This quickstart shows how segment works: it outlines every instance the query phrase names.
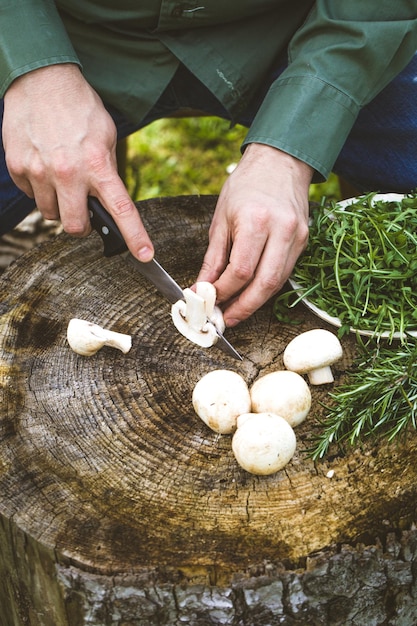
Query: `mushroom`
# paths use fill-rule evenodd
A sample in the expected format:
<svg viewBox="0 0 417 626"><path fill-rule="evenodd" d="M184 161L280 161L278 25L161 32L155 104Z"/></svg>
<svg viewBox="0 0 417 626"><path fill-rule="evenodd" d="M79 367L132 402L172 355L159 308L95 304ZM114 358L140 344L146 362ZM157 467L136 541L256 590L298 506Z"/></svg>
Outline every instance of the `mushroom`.
<svg viewBox="0 0 417 626"><path fill-rule="evenodd" d="M254 413L242 414L237 421L237 429L232 439L232 450L239 465L248 472L259 475L268 475L276 472L283 468L292 458L296 449L296 437L293 429L284 418L273 413Z"/></svg>
<svg viewBox="0 0 417 626"><path fill-rule="evenodd" d="M183 290L184 300L179 300L171 306L171 313L174 324L178 331L188 339L193 342L202 347L209 347L215 344L218 338L217 331L223 332L225 328L222 312L219 307L215 306L216 294L215 287L210 283L201 281L196 283L196 292L188 288Z"/></svg>
<svg viewBox="0 0 417 626"><path fill-rule="evenodd" d="M205 307L207 318L212 322L219 332L223 333L225 329L225 324L222 311L219 307L215 305L216 299L216 290L213 284L206 281L198 281L195 287L197 295L203 298L205 302Z"/></svg>
<svg viewBox="0 0 417 626"><path fill-rule="evenodd" d="M192 401L195 412L210 429L221 434L230 434L236 430L236 421L238 416L250 411L251 401L248 387L241 375L233 371L220 369L209 372L198 381L193 390Z"/></svg>
<svg viewBox="0 0 417 626"><path fill-rule="evenodd" d="M289 370L303 374L307 374L310 382L313 385L332 383L334 379L330 366L342 357L343 353L342 347L338 338L330 331L318 328L307 331L297 336L289 343L285 349L283 357L285 367Z"/></svg>
<svg viewBox="0 0 417 626"><path fill-rule="evenodd" d="M256 413L274 413L280 415L293 427L301 423L306 417L311 407L311 392L304 378L295 372L282 370L269 373L256 380L250 390L252 411Z"/></svg>
<svg viewBox="0 0 417 626"><path fill-rule="evenodd" d="M69 322L67 329L67 339L70 346L76 353L85 356L92 356L105 345L119 349L126 354L131 348L132 343L131 336L102 328L97 324L77 318L73 318Z"/></svg>

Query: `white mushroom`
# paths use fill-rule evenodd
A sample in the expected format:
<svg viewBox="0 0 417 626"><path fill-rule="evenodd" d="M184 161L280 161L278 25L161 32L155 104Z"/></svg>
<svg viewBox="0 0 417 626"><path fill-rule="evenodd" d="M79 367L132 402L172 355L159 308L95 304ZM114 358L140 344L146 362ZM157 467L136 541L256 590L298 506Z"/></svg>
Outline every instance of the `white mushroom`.
<svg viewBox="0 0 417 626"><path fill-rule="evenodd" d="M284 352L283 358L285 367L289 370L303 374L307 374L311 385L319 385L333 382L334 378L330 366L342 357L343 353L342 347L340 342L336 335L327 330L321 329L312 329L297 336L288 344Z"/></svg>
<svg viewBox="0 0 417 626"><path fill-rule="evenodd" d="M223 333L225 329L225 324L222 311L219 307L215 305L216 299L216 290L213 284L206 281L201 281L196 283L196 293L204 299L207 318L212 322L219 332Z"/></svg>
<svg viewBox="0 0 417 626"><path fill-rule="evenodd" d="M269 373L256 380L250 390L252 408L252 412L259 413L274 413L284 418L293 428L301 423L306 417L311 407L311 392L304 378L295 372L282 370Z"/></svg>
<svg viewBox="0 0 417 626"><path fill-rule="evenodd" d="M207 318L210 318L213 312L215 306L216 298L216 292L215 288L213 284L206 281L201 281L196 283L195 291L199 296L203 298L204 302L204 306Z"/></svg>
<svg viewBox="0 0 417 626"><path fill-rule="evenodd" d="M240 414L250 412L251 401L248 387L244 379L236 372L229 370L213 370L201 378L194 387L192 401L195 412L210 429L221 434L230 434L236 430L236 420Z"/></svg>
<svg viewBox="0 0 417 626"><path fill-rule="evenodd" d="M195 292L188 288L184 289L184 300L179 300L171 306L171 313L174 324L178 331L191 341L202 347L209 347L215 344L218 338L217 331L223 332L225 327L222 313L219 307L215 306L216 295L216 291L213 285L207 282L197 282Z"/></svg>
<svg viewBox="0 0 417 626"><path fill-rule="evenodd" d="M70 319L67 329L67 339L70 346L76 353L85 356L92 356L105 345L116 348L126 353L131 349L132 341L130 335L124 334L109 330L103 328L97 324L77 318Z"/></svg>
<svg viewBox="0 0 417 626"><path fill-rule="evenodd" d="M189 340L198 345L206 348L212 346L217 340L217 335L215 326L207 320L203 299L190 289L187 288L183 291L185 300L179 300L171 307L171 313L174 324L178 331Z"/></svg>
<svg viewBox="0 0 417 626"><path fill-rule="evenodd" d="M282 469L292 458L296 449L296 439L294 431L284 418L272 413L251 413L239 416L237 423L237 429L232 439L232 449L236 459L241 467L252 474L267 475L274 473Z"/></svg>

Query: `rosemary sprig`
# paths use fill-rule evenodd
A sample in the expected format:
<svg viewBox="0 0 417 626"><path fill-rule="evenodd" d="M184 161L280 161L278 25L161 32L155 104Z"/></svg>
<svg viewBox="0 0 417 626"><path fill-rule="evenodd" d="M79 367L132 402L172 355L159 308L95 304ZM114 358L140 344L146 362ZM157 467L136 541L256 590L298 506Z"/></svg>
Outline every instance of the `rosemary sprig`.
<svg viewBox="0 0 417 626"><path fill-rule="evenodd" d="M406 332L417 329L417 202L417 193L408 194L399 201L374 200L376 194L372 193L362 197L343 209L333 203L330 207L323 204L312 211L308 246L297 262L292 277L301 287L300 297L288 305L288 293L278 297L274 309L279 320L284 316L282 304L292 307L302 298L307 298L319 308L341 321L340 337L348 331L350 327L371 332L376 337L384 333L392 340L396 332L400 334L400 338L406 341Z"/></svg>
<svg viewBox="0 0 417 626"><path fill-rule="evenodd" d="M397 436L405 434L410 427L415 429L417 424L417 343L410 341L404 343L396 350L392 346L377 342L365 344L359 339L359 353L347 375L345 382L328 394L332 403L325 407L327 412L326 417L322 422L322 431L312 439L313 446L310 450L311 457L316 460L325 456L331 444L336 442L343 447L345 443L353 445L367 436L384 437L391 441Z"/></svg>

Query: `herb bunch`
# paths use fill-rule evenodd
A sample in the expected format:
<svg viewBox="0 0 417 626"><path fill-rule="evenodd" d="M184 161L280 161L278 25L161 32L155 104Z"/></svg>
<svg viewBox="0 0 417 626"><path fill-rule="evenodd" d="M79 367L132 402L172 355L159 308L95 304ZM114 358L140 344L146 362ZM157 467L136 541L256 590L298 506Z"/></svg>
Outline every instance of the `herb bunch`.
<svg viewBox="0 0 417 626"><path fill-rule="evenodd" d="M398 201L375 200L375 193L361 197L351 204L343 208L334 203L327 207L323 205L313 210L308 247L296 264L292 277L301 287L300 297L291 303L291 308L304 297L330 315L339 318L342 326L339 335L345 334L351 328L368 331L377 336L384 332L392 341L395 332L404 340L408 331L417 330L417 193L408 194ZM275 312L279 314L279 306L275 305Z"/></svg>
<svg viewBox="0 0 417 626"><path fill-rule="evenodd" d="M313 446L310 452L313 459L323 458L332 443L337 442L342 448L344 443L353 445L363 438L371 436L383 436L390 441L400 435L405 435L409 427L416 428L417 416L417 343L408 341L395 350L392 346L377 342L370 347L359 340L359 353L347 375L345 382L328 394L332 401L331 405L326 407L326 418L322 422L322 431L313 440Z"/></svg>

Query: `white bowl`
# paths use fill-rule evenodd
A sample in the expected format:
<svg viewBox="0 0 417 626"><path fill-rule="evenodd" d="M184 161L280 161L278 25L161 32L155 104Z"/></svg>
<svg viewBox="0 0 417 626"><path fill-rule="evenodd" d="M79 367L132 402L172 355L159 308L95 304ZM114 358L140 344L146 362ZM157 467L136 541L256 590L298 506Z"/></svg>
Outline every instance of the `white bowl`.
<svg viewBox="0 0 417 626"><path fill-rule="evenodd" d="M323 320L336 327L341 327L343 322L337 317L332 316L318 307L306 298L302 298L302 303L318 317ZM373 197L373 201L400 201L404 196L404 194L390 193L385 194L377 194ZM360 198L355 197L343 200L337 203L337 207L342 209L356 202ZM387 338L402 339L403 335L399 332L391 333L389 331L385 331L377 336ZM350 328L350 332L370 337L374 335L373 331ZM301 296L303 288L294 280L290 276L289 281L292 288ZM417 330L415 331L407 331L407 335L414 337L417 337Z"/></svg>

